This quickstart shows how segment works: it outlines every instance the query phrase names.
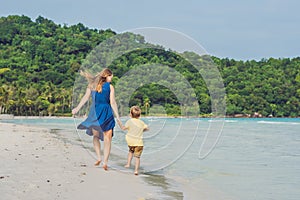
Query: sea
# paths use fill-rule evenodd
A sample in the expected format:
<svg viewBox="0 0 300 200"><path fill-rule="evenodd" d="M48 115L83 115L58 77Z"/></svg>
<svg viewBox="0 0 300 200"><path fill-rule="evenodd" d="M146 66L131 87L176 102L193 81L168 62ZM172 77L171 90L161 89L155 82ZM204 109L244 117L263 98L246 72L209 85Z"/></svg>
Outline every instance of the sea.
<svg viewBox="0 0 300 200"><path fill-rule="evenodd" d="M198 199L202 192L218 192L213 199L225 199L223 195L228 195L229 199L250 200L298 200L300 196L300 118L187 118L153 117L141 117L149 126L150 130L144 133L144 149L141 159L141 176L147 183L161 188L161 199ZM76 128L83 118L51 118L43 117L37 118L25 117L1 120L3 122L36 126L41 126L49 129L54 136L73 144L82 146L82 150L89 156L95 157L93 150L91 137L86 134L84 130L80 130ZM126 162L127 148L125 137L126 132L116 127L114 131L111 154L109 164L112 169L131 174L133 169L124 169L123 167ZM210 191L206 191L202 184L209 185ZM121 122L125 123L128 118L123 117Z"/></svg>

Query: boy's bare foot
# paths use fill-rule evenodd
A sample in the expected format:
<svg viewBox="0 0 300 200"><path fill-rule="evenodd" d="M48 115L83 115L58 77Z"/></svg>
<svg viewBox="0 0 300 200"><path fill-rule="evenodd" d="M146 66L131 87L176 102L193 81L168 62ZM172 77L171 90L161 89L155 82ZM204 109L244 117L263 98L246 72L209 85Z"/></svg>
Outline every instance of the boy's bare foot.
<svg viewBox="0 0 300 200"><path fill-rule="evenodd" d="M94 164L95 166L99 166L101 162L101 160L97 160Z"/></svg>
<svg viewBox="0 0 300 200"><path fill-rule="evenodd" d="M138 175L138 172L136 171L133 173L136 175Z"/></svg>
<svg viewBox="0 0 300 200"><path fill-rule="evenodd" d="M127 164L123 167L128 168L131 166Z"/></svg>
<svg viewBox="0 0 300 200"><path fill-rule="evenodd" d="M108 169L108 167L106 163L104 163L103 166L102 166L105 171L109 170Z"/></svg>

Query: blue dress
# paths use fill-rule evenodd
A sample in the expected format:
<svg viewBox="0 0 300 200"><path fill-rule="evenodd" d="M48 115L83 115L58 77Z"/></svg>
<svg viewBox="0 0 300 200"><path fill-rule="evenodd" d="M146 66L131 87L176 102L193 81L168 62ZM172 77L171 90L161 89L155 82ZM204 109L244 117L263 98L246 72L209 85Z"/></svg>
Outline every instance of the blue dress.
<svg viewBox="0 0 300 200"><path fill-rule="evenodd" d="M92 105L91 103L89 114L87 118L82 123L78 125L77 129L86 129L86 133L91 136L93 136L92 129L96 130L100 133L99 138L102 142L103 140L103 132L107 131L114 128L115 126L115 122L113 112L110 103L110 84L109 82L105 82L102 87L102 92L100 93L96 91L93 90L91 93L92 97Z"/></svg>

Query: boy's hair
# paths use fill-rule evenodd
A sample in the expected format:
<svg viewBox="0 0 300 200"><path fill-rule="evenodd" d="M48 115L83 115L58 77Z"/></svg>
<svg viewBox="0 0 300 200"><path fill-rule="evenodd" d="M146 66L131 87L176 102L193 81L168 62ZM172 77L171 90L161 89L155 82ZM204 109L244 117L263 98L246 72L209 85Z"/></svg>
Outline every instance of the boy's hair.
<svg viewBox="0 0 300 200"><path fill-rule="evenodd" d="M132 106L130 109L130 113L133 119L134 118L139 118L141 114L141 110L139 106Z"/></svg>

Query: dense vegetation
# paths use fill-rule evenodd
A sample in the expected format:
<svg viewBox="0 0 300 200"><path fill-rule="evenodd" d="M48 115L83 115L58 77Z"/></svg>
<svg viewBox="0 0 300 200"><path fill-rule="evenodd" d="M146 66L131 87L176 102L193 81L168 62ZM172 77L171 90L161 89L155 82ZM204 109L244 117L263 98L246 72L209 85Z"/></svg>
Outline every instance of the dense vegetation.
<svg viewBox="0 0 300 200"><path fill-rule="evenodd" d="M101 44L117 34L111 30L103 30L89 29L80 23L72 26L58 25L51 21L40 16L34 21L25 16L10 16L0 18L0 113L10 113L16 115L69 115L74 101L73 96L73 88L76 75L80 68L88 67L86 56L92 52L97 45ZM266 59L259 61L238 61L227 58L223 59L212 57L213 62L217 65L223 79L226 92L227 115L244 114L252 114L257 111L264 116L272 115L276 117L295 117L300 116L300 58ZM135 67L149 63L162 63L181 73L194 89L199 105L199 111L201 115L207 115L212 112L210 95L205 82L192 65L176 53L170 50L150 48L135 51L122 55L107 66L113 70L115 76L113 84L117 83L119 79L129 70ZM151 105L161 104L169 115L180 115L180 103L173 92L166 87L158 84L150 84L139 87L130 98L130 104L137 104L141 106L145 114ZM133 41L135 45L144 43L143 37L128 33L128 40ZM212 59L205 56L197 59L204 63ZM119 45L115 40L113 45ZM109 49L103 53L109 54ZM100 65L108 65L100 62Z"/></svg>
<svg viewBox="0 0 300 200"><path fill-rule="evenodd" d="M34 22L29 18L25 16L9 16L0 18L0 69L1 85L0 92L1 96L0 103L1 113L11 113L17 115L45 115L57 113L70 113L72 90L75 74L80 68L81 62L91 49L107 38L115 34L112 30L101 31L88 29L83 24L79 24L68 27L66 26L57 25L52 21L39 16Z"/></svg>

